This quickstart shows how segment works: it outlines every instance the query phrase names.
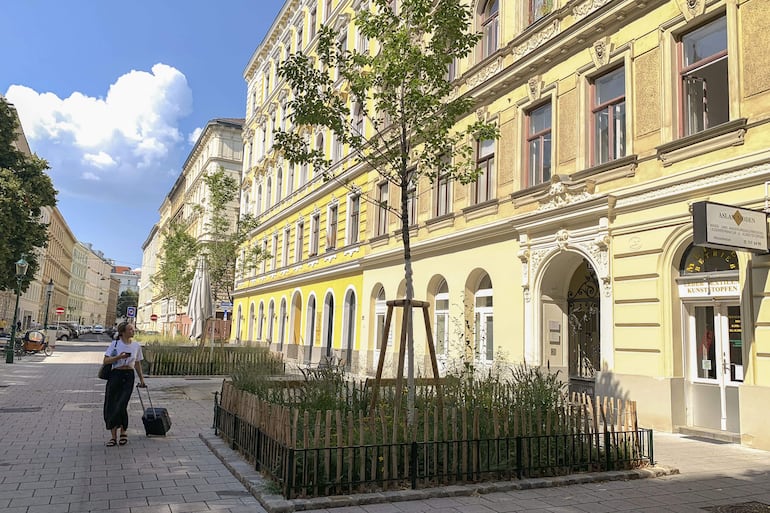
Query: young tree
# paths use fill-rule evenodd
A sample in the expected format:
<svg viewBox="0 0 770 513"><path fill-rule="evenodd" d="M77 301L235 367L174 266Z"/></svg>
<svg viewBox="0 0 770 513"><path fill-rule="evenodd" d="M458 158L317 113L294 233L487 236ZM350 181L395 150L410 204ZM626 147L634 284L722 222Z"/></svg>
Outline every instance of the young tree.
<svg viewBox="0 0 770 513"><path fill-rule="evenodd" d="M276 145L290 162L307 162L331 179L327 171L330 163L321 150L312 148L300 130L305 128L331 132L346 144L356 158L400 189L400 208L392 209L401 220L407 306L414 296L412 271L408 205L409 195L421 177L449 179L465 184L475 181L480 173L475 164L474 149L467 141L496 139L499 133L495 125L480 121L470 122L458 128L458 124L474 108L475 100L471 96L452 95L453 86L448 80L448 67L471 52L475 48L480 36L471 31L471 10L460 0L404 0L399 2L398 13L393 12L387 0L372 0L372 10L359 12L354 20L359 33L374 44L371 52L360 53L338 46L338 35L327 26L320 30L317 48L318 62L302 53L293 54L279 69L279 75L287 81L294 94L289 104L292 128L276 134ZM410 307L406 313L409 391L408 396L408 413L413 415L414 395L414 371L413 328ZM372 130L363 131L355 120L364 116Z"/></svg>
<svg viewBox="0 0 770 513"><path fill-rule="evenodd" d="M120 295L117 302L116 311L116 315L118 318L122 318L126 317L127 308L132 306L137 308L138 302L138 292L131 290L124 290Z"/></svg>
<svg viewBox="0 0 770 513"><path fill-rule="evenodd" d="M238 217L238 208L233 203L238 199L239 189L238 181L226 173L222 167L217 171L204 177L209 193L208 202L201 210L208 216L205 225L205 234L201 244L201 252L206 255L213 298L226 298L231 301L235 281L236 263L239 249L247 240L257 226L255 218L249 214L244 214ZM243 266L254 266L267 257L257 246L246 252Z"/></svg>
<svg viewBox="0 0 770 513"><path fill-rule="evenodd" d="M174 300L177 310L179 305L185 305L188 301L195 269L196 257L198 250L198 243L192 236L188 234L183 226L177 223L173 223L168 227L159 256L159 267L157 273L151 278L153 283L158 286L161 296Z"/></svg>
<svg viewBox="0 0 770 513"><path fill-rule="evenodd" d="M47 162L34 155L28 155L16 147L18 125L16 113L4 98L0 97L0 235L0 289L16 289L15 264L23 255L29 264L26 281L22 284L22 291L36 274L39 267L36 249L46 247L48 235L48 224L41 221L42 208L56 206L56 193L50 178L45 172L48 168Z"/></svg>

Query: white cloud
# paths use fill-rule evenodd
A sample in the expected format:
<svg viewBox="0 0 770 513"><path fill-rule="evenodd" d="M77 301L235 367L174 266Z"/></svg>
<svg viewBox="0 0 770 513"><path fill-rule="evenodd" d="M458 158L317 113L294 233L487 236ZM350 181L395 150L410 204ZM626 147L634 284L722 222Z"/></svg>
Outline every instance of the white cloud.
<svg viewBox="0 0 770 513"><path fill-rule="evenodd" d="M196 127L188 136L188 141L192 147L198 140L203 130L201 127Z"/></svg>
<svg viewBox="0 0 770 513"><path fill-rule="evenodd" d="M83 158L84 162L98 168L107 168L115 166L117 163L110 155L103 151L101 151L97 154L85 154Z"/></svg>
<svg viewBox="0 0 770 513"><path fill-rule="evenodd" d="M60 199L70 198L104 200L105 191L120 191L140 201L154 202L154 194L164 194L169 182L166 170L172 167L178 175L181 166L179 162L187 150L185 133L178 126L192 111L192 92L183 73L171 66L159 63L152 66L150 71L132 70L119 77L108 87L105 95L91 96L76 91L64 99L51 92L40 92L23 85L10 85L5 96L17 109L23 129L34 152L49 161L55 186L60 192Z"/></svg>

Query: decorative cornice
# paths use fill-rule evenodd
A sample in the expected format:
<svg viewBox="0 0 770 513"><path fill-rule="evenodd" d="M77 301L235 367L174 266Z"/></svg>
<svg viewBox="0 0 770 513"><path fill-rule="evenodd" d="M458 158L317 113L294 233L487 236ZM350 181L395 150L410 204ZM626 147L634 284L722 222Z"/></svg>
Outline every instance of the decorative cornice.
<svg viewBox="0 0 770 513"><path fill-rule="evenodd" d="M492 61L466 80L467 85L472 88L479 85L502 70L502 57L498 57Z"/></svg>
<svg viewBox="0 0 770 513"><path fill-rule="evenodd" d="M545 191L536 196L535 199L541 203L537 210L542 211L551 210L589 199L593 196L595 186L593 181L589 181L574 182L564 175L556 175L552 176L550 187Z"/></svg>
<svg viewBox="0 0 770 513"><path fill-rule="evenodd" d="M573 14L576 20L579 20L585 17L607 4L613 0L588 0L584 2L577 5L573 8Z"/></svg>

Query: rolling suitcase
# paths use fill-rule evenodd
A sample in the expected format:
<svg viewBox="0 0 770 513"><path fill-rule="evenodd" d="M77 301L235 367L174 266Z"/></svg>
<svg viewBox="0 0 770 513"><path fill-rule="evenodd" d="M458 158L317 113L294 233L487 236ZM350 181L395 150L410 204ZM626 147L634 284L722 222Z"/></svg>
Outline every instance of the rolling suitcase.
<svg viewBox="0 0 770 513"><path fill-rule="evenodd" d="M143 412L142 419L145 428L146 436L155 435L165 436L171 426L171 422L170 417L166 408L157 408L153 407L148 389L146 388L150 408L145 408L142 397L141 391L141 387L137 386L137 392Z"/></svg>

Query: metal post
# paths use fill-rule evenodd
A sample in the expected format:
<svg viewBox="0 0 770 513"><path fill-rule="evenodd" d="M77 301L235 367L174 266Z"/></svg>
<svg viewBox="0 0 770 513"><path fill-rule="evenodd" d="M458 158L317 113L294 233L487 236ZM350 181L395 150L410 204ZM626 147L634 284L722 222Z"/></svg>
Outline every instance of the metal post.
<svg viewBox="0 0 770 513"><path fill-rule="evenodd" d="M412 489L417 489L417 472L418 466L417 462L418 456L418 447L415 441L411 442L410 459L410 463L411 485Z"/></svg>
<svg viewBox="0 0 770 513"><path fill-rule="evenodd" d="M6 347L6 363L10 364L14 363L14 354L18 317L19 301L20 297L21 277L17 277L17 283L15 305L13 321L10 340Z"/></svg>
<svg viewBox="0 0 770 513"><path fill-rule="evenodd" d="M52 278L46 288L46 292L47 296L45 311L43 330L47 333L48 325L49 307L53 289L53 281Z"/></svg>

